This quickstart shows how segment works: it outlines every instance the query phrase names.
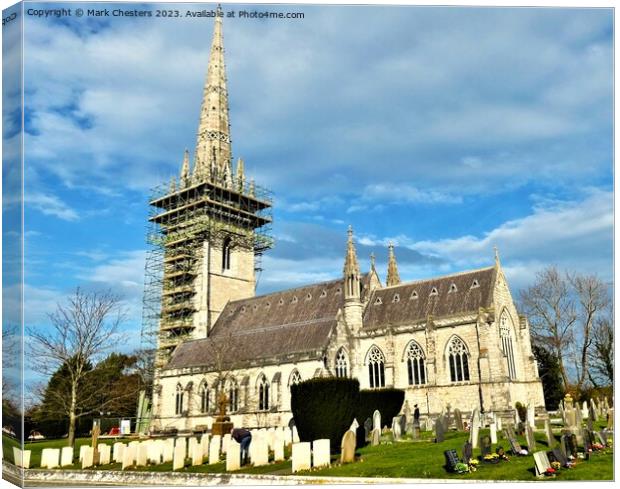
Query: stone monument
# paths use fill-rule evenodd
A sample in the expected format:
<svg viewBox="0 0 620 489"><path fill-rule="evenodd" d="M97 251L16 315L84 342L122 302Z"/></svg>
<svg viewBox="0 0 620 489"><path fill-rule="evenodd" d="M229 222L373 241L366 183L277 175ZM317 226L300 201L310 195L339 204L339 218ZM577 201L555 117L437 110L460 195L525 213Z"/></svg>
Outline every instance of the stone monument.
<svg viewBox="0 0 620 489"><path fill-rule="evenodd" d="M226 416L226 405L228 401L226 394L222 391L219 396L218 403L219 410L219 414L213 423L211 432L212 436L219 435L222 437L226 434L230 433L233 427L233 424L228 416Z"/></svg>

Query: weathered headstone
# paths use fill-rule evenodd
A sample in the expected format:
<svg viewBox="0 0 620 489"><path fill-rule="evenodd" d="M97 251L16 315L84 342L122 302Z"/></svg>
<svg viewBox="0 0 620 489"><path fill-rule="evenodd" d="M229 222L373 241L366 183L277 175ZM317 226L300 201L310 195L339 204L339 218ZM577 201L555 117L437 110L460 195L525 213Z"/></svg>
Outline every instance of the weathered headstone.
<svg viewBox="0 0 620 489"><path fill-rule="evenodd" d="M192 466L199 466L203 464L203 456L202 447L200 443L196 442L197 443L192 444L191 456L192 462Z"/></svg>
<svg viewBox="0 0 620 489"><path fill-rule="evenodd" d="M497 427L495 422L492 422L489 424L491 444L497 444Z"/></svg>
<svg viewBox="0 0 620 489"><path fill-rule="evenodd" d="M100 444L98 448L99 452L99 465L106 465L110 464L111 460L110 461L111 455L111 446L106 444Z"/></svg>
<svg viewBox="0 0 620 489"><path fill-rule="evenodd" d="M381 434L381 430L377 428L372 430L371 439L371 445L374 446L379 445L380 443Z"/></svg>
<svg viewBox="0 0 620 489"><path fill-rule="evenodd" d="M148 444L144 442L142 442L138 445L136 455L136 466L138 467L147 465L148 455Z"/></svg>
<svg viewBox="0 0 620 489"><path fill-rule="evenodd" d="M60 466L63 467L73 465L73 460L74 452L73 447L67 446L69 447L63 447L61 451L61 459Z"/></svg>
<svg viewBox="0 0 620 489"><path fill-rule="evenodd" d="M177 439L177 444L175 445L173 457L173 470L179 470L184 467L186 451L185 442L179 444Z"/></svg>
<svg viewBox="0 0 620 489"><path fill-rule="evenodd" d="M312 467L324 467L330 465L330 439L320 439L312 441Z"/></svg>
<svg viewBox="0 0 620 489"><path fill-rule="evenodd" d="M528 445L528 452L533 453L536 447L536 444L534 434L531 425L527 424L526 423L526 428L525 432L526 436L526 440Z"/></svg>
<svg viewBox="0 0 620 489"><path fill-rule="evenodd" d="M409 405L408 400L405 400L403 411L406 423L410 423L412 420L412 414L411 409Z"/></svg>
<svg viewBox="0 0 620 489"><path fill-rule="evenodd" d="M513 431L509 425L508 427L504 429L504 436L508 441L513 455L520 455L522 448L518 442Z"/></svg>
<svg viewBox="0 0 620 489"><path fill-rule="evenodd" d="M226 455L226 471L232 471L239 470L241 466L241 453L240 444L235 441L237 440L231 439L228 445Z"/></svg>
<svg viewBox="0 0 620 489"><path fill-rule="evenodd" d="M413 439L419 439L420 435L420 425L419 420L414 420L412 426L412 435Z"/></svg>
<svg viewBox="0 0 620 489"><path fill-rule="evenodd" d="M455 423L457 431L462 432L464 429L463 425L462 414L461 412L457 407L454 411L454 415Z"/></svg>
<svg viewBox="0 0 620 489"><path fill-rule="evenodd" d="M88 447L87 450L85 450L81 466L82 469L88 468L93 466L94 462L94 450L92 447Z"/></svg>
<svg viewBox="0 0 620 489"><path fill-rule="evenodd" d="M220 458L220 442L221 440L219 434L212 437L210 442L208 462L210 465L218 463ZM255 441L253 436L250 446L254 445Z"/></svg>
<svg viewBox="0 0 620 489"><path fill-rule="evenodd" d="M401 436L405 435L407 430L407 424L406 417L405 415L401 415L400 417L399 415L399 421Z"/></svg>
<svg viewBox="0 0 620 489"><path fill-rule="evenodd" d="M487 455L490 455L492 450L491 443L491 438L487 435L480 437L480 446L482 458L483 457Z"/></svg>
<svg viewBox="0 0 620 489"><path fill-rule="evenodd" d="M17 447L13 447L13 451L14 461L15 465L22 468L27 469L30 467L30 463L31 451L29 450L25 450L23 451Z"/></svg>
<svg viewBox="0 0 620 489"><path fill-rule="evenodd" d="M607 440L603 436L601 433L601 432L596 431L593 433L596 438L596 441L602 445L604 448L607 444Z"/></svg>
<svg viewBox="0 0 620 489"><path fill-rule="evenodd" d="M381 415L379 411L377 410L375 410L373 414L373 430L376 429L381 429Z"/></svg>
<svg viewBox="0 0 620 489"><path fill-rule="evenodd" d="M365 439L369 441L371 434L373 428L373 424L371 418L367 418L364 423Z"/></svg>
<svg viewBox="0 0 620 489"><path fill-rule="evenodd" d="M555 436L554 436L549 419L545 419L544 424L544 429L548 447L553 448L556 444Z"/></svg>
<svg viewBox="0 0 620 489"><path fill-rule="evenodd" d="M147 456L148 462L157 465L161 463L162 453L162 447L161 440L151 440L147 447Z"/></svg>
<svg viewBox="0 0 620 489"><path fill-rule="evenodd" d="M356 438L355 434L351 430L347 430L343 436L341 443L341 457L340 459L341 463L349 463L354 461L355 457L356 442Z"/></svg>
<svg viewBox="0 0 620 489"><path fill-rule="evenodd" d="M172 462L174 455L174 438L169 438L163 441L162 450L162 462L165 463Z"/></svg>
<svg viewBox="0 0 620 489"><path fill-rule="evenodd" d="M279 429L276 433L274 440L274 445L273 449L274 453L274 461L281 461L285 459L284 452L284 437L281 431Z"/></svg>
<svg viewBox="0 0 620 489"><path fill-rule="evenodd" d="M441 416L435 421L435 441L436 443L440 443L444 441L445 437L445 431L444 422Z"/></svg>
<svg viewBox="0 0 620 489"><path fill-rule="evenodd" d="M496 418L497 430L500 431L502 431L503 428L502 423L502 418L503 417L499 416L497 417Z"/></svg>
<svg viewBox="0 0 620 489"><path fill-rule="evenodd" d="M451 449L449 450L445 450L444 453L445 463L445 467L448 472L456 472L456 465L460 462L456 450Z"/></svg>
<svg viewBox="0 0 620 489"><path fill-rule="evenodd" d="M355 433L357 429L359 426L359 424L356 418L355 417L349 429L350 430Z"/></svg>
<svg viewBox="0 0 620 489"><path fill-rule="evenodd" d="M260 466L268 464L268 447L267 442L264 436L258 436L255 440L253 437L250 447L250 457L251 461L254 466Z"/></svg>
<svg viewBox="0 0 620 489"><path fill-rule="evenodd" d="M545 451L539 451L534 453L535 469L535 473L538 478L544 476L545 472L551 467L546 453Z"/></svg>
<svg viewBox="0 0 620 489"><path fill-rule="evenodd" d="M527 424L533 429L535 429L535 412L534 405L530 403L530 404L527 405Z"/></svg>
<svg viewBox="0 0 620 489"><path fill-rule="evenodd" d="M400 416L395 416L397 417L393 417L392 422L392 427L391 427L394 440L399 440L401 436Z"/></svg>
<svg viewBox="0 0 620 489"><path fill-rule="evenodd" d="M473 412L471 417L470 426L470 436L469 440L472 445L474 449L478 447L480 423L480 418L478 409L476 408Z"/></svg>
<svg viewBox="0 0 620 489"><path fill-rule="evenodd" d="M60 456L60 449L48 448L42 449L41 460L41 467L44 468L51 468L49 469L55 468L59 466Z"/></svg>
<svg viewBox="0 0 620 489"><path fill-rule="evenodd" d="M311 444L308 442L303 442L299 443L294 443L292 446L292 472L295 473L302 470L309 470L311 467Z"/></svg>
<svg viewBox="0 0 620 489"><path fill-rule="evenodd" d="M121 469L124 470L134 465L136 450L136 446L129 443L122 451Z"/></svg>
<svg viewBox="0 0 620 489"><path fill-rule="evenodd" d="M463 458L462 456L463 463L464 463L468 464L471 459L472 459L473 455L473 451L471 443L470 444L468 440L463 446L462 451Z"/></svg>
<svg viewBox="0 0 620 489"><path fill-rule="evenodd" d="M614 428L614 408L608 408L607 411L607 430L613 430ZM607 401L606 397L605 399L605 403Z"/></svg>
<svg viewBox="0 0 620 489"><path fill-rule="evenodd" d="M205 433L206 434L203 434L200 440L200 444L202 448L203 454L205 454L205 455L209 452L210 442L210 438L209 434Z"/></svg>
<svg viewBox="0 0 620 489"><path fill-rule="evenodd" d="M583 401L581 409L582 417L583 419L587 419L589 416L588 404L587 401Z"/></svg>
<svg viewBox="0 0 620 489"><path fill-rule="evenodd" d="M115 442L113 446L113 459L115 463L122 463L123 450L127 447L121 442Z"/></svg>

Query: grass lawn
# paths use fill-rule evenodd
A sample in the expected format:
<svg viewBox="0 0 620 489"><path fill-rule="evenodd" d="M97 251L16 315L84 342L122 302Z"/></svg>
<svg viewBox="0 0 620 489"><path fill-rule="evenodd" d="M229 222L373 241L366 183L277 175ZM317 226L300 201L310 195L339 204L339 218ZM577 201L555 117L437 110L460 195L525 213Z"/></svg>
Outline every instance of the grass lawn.
<svg viewBox="0 0 620 489"><path fill-rule="evenodd" d="M298 475L327 476L424 478L491 480L535 480L534 469L534 461L531 455L519 457L510 455L510 461L503 461L497 464L480 463L476 472L461 475L449 473L444 468L444 450L455 449L460 456L462 447L468 438L468 433L448 432L445 441L438 444L433 442L431 432L423 432L420 440L405 439L399 442L387 442L376 447L368 446L357 451L357 459L355 463L339 465L337 456L332 457L333 466L326 468L302 472ZM613 449L592 453L589 461L579 460L573 469L562 469L557 477L547 480L613 480ZM285 461L258 467L245 467L235 473L291 475L291 461ZM26 448L31 450L31 468L40 466L41 452L43 448L60 448L66 445L66 440L46 440L26 444ZM187 473L225 473L225 462L220 462L212 465L206 464L195 467L190 466L187 459L185 468L176 472ZM172 463L129 469L137 471L172 472ZM12 446L18 445L15 441L3 435L3 453L8 460L13 461ZM535 432L537 445L535 451L549 449L543 432ZM79 446L90 443L90 438L81 438L76 441L75 455L79 455ZM100 466L95 470L121 470L120 464L111 464L106 466ZM510 445L498 432L498 444L508 451ZM115 439L102 439L101 443L114 444ZM527 444L523 437L516 437L524 448ZM80 469L80 465L76 464L65 469ZM474 458L480 454L479 449L474 449ZM484 434L489 430L480 430Z"/></svg>

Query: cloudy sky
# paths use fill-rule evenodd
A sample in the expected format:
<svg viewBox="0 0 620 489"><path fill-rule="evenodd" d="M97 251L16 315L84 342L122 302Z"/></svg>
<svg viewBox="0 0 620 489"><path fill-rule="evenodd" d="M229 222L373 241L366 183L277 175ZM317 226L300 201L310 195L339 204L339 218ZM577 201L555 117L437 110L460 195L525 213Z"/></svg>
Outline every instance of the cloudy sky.
<svg viewBox="0 0 620 489"><path fill-rule="evenodd" d="M303 20L224 19L224 29L234 158L244 157L247 173L274 191L274 249L264 257L258 293L336 277L341 273L348 224L354 226L362 268L367 270L371 251L384 277L388 241L394 241L402 279L410 280L493 264L493 246L497 246L514 291L531 284L537 271L551 264L612 279L612 94L612 59L613 15L611 9L574 9L308 6L260 6L259 11L304 12ZM111 287L124 295L130 312L128 349L139 344L148 190L179 171L185 147L193 151L213 24L210 18L185 18L185 11L211 8L213 4L160 4L156 8L180 10L180 18L25 18L25 59L26 323L45 327L45 314L74 287ZM257 10L257 6L224 4L224 11ZM124 4L123 9L155 10L149 4ZM50 8L49 4L29 4L35 8Z"/></svg>

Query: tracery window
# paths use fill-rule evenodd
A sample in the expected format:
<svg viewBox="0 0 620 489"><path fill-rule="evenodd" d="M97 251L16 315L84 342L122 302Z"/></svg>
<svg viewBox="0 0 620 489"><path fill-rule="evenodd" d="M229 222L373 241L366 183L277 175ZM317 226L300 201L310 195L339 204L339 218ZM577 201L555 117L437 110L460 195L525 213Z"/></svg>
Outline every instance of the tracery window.
<svg viewBox="0 0 620 489"><path fill-rule="evenodd" d="M450 371L450 380L453 382L470 381L470 376L468 362L468 350L464 342L459 338L455 336L450 340L448 351L448 359Z"/></svg>
<svg viewBox="0 0 620 489"><path fill-rule="evenodd" d="M223 243L222 260L222 271L230 270L231 266L231 238L226 238Z"/></svg>
<svg viewBox="0 0 620 489"><path fill-rule="evenodd" d="M510 332L511 326L509 317L506 311L504 311L501 316L500 321L500 336L502 345L502 349L507 361L509 377L512 380L516 378L516 370L513 347L512 338Z"/></svg>
<svg viewBox="0 0 620 489"><path fill-rule="evenodd" d="M289 389L291 385L300 383L302 380L301 376L298 370L296 368L291 374L289 384Z"/></svg>
<svg viewBox="0 0 620 489"><path fill-rule="evenodd" d="M209 409L209 392L208 387L206 383L203 383L200 388L199 392L200 404L200 412L203 413L208 413Z"/></svg>
<svg viewBox="0 0 620 489"><path fill-rule="evenodd" d="M336 354L335 367L336 377L346 378L348 375L348 361L347 356L343 348L340 348Z"/></svg>
<svg viewBox="0 0 620 489"><path fill-rule="evenodd" d="M425 356L420 346L415 341L411 341L407 349L407 357L408 379L409 385L419 385L426 384Z"/></svg>
<svg viewBox="0 0 620 489"><path fill-rule="evenodd" d="M269 396L270 386L268 381L264 374L263 374L259 380L258 390L259 398L259 411L267 411L269 408Z"/></svg>
<svg viewBox="0 0 620 489"><path fill-rule="evenodd" d="M237 412L238 408L239 389L236 381L234 379L229 382L228 391L228 404L229 412Z"/></svg>
<svg viewBox="0 0 620 489"><path fill-rule="evenodd" d="M369 378L369 383L371 388L380 388L385 387L385 357L378 347L373 345L369 351L367 356L368 360Z"/></svg>
<svg viewBox="0 0 620 489"><path fill-rule="evenodd" d="M181 385L179 383L176 388L175 401L175 414L177 415L181 415L183 411L184 391Z"/></svg>

